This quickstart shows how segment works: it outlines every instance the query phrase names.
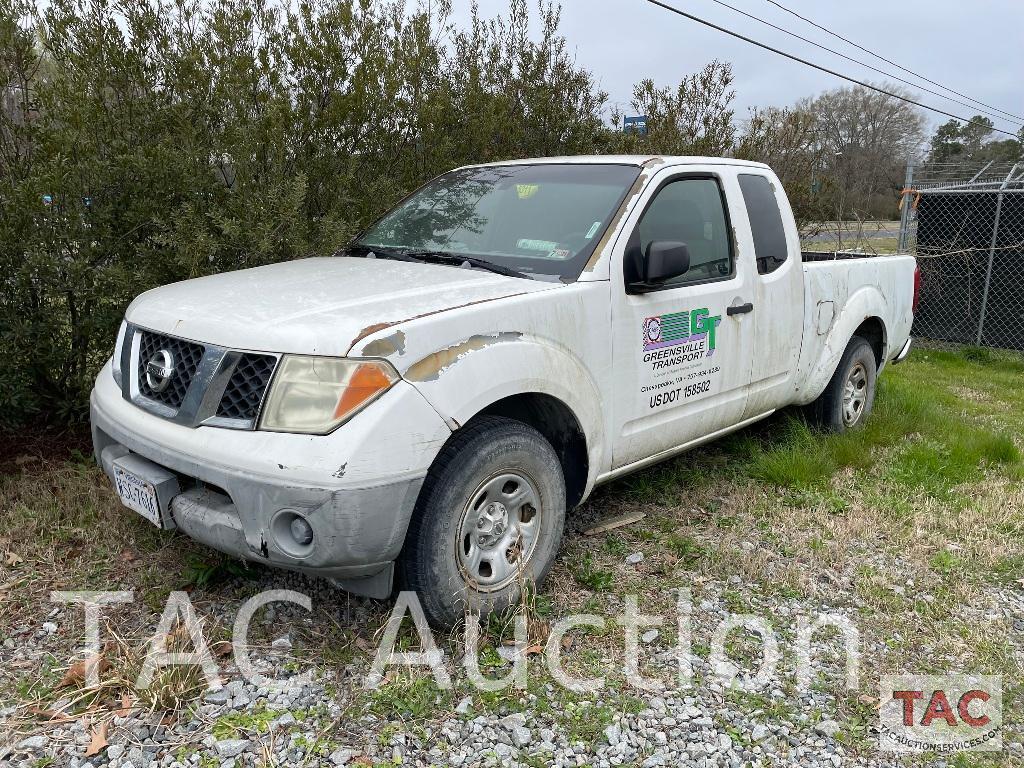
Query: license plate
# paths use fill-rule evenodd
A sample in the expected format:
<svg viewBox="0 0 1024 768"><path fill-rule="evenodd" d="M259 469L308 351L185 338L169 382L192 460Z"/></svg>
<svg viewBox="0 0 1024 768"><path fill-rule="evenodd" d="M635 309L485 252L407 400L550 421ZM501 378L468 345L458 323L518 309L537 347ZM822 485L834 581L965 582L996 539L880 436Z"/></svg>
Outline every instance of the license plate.
<svg viewBox="0 0 1024 768"><path fill-rule="evenodd" d="M157 495L151 483L120 467L114 465L114 477L116 490L123 504L141 515L158 527L163 527Z"/></svg>

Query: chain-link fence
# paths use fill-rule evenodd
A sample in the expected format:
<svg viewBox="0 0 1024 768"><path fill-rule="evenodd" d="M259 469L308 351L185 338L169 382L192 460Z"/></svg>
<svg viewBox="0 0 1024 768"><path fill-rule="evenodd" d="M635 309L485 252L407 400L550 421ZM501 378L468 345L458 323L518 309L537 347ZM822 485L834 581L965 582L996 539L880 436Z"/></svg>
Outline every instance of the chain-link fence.
<svg viewBox="0 0 1024 768"><path fill-rule="evenodd" d="M920 337L1003 348L1024 349L1024 162L1018 163L990 163L969 168L962 164L927 164L917 168L908 165L899 236L899 250L916 253L921 272L921 292L913 333Z"/></svg>

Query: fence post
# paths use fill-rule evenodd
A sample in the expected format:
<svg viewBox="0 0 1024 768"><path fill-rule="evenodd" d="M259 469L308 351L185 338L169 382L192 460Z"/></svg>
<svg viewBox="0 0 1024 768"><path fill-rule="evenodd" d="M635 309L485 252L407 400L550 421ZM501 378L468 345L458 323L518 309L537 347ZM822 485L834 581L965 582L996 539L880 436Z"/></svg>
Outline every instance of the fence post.
<svg viewBox="0 0 1024 768"><path fill-rule="evenodd" d="M907 252L908 248L910 217L910 212L913 196L910 190L913 183L913 173L914 167L912 159L908 158L906 168L905 182L902 197L901 215L897 249L897 252L902 253Z"/></svg>
<svg viewBox="0 0 1024 768"><path fill-rule="evenodd" d="M1009 182L1013 177L1019 164L1015 164L1001 185L998 192L991 240L985 280L980 308L979 320L976 341L977 346L981 346L989 292L994 262L994 254L996 249L1000 223L1001 211L1005 190Z"/></svg>

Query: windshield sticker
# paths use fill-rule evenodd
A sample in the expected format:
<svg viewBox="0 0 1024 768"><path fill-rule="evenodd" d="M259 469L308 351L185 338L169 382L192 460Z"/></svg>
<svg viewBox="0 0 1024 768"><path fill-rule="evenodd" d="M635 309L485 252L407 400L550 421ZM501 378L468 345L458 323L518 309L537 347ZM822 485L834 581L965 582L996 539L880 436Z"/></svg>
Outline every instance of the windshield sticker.
<svg viewBox="0 0 1024 768"><path fill-rule="evenodd" d="M556 242L544 240L522 238L517 241L516 245L518 249L550 252L556 249L560 245Z"/></svg>
<svg viewBox="0 0 1024 768"><path fill-rule="evenodd" d="M534 196L539 189L539 185L535 184L516 184L518 199L524 200L529 199Z"/></svg>
<svg viewBox="0 0 1024 768"><path fill-rule="evenodd" d="M722 315L712 315L707 307L693 310L648 317L644 319L642 329L643 368L648 372L642 376L641 396L645 398L649 409L655 409L712 393L719 369L718 365L707 367L716 350L718 328Z"/></svg>
<svg viewBox="0 0 1024 768"><path fill-rule="evenodd" d="M589 240L597 233L600 227L601 223L600 221L595 221L586 233L585 238Z"/></svg>
<svg viewBox="0 0 1024 768"><path fill-rule="evenodd" d="M553 249L548 255L549 258L565 260L564 259L569 259L572 253L569 249Z"/></svg>

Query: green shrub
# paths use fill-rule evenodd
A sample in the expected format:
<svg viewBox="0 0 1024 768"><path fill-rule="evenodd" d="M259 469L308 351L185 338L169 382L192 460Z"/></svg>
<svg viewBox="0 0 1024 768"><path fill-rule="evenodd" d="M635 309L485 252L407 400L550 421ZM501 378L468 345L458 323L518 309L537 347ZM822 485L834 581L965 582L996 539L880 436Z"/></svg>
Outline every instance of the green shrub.
<svg viewBox="0 0 1024 768"><path fill-rule="evenodd" d="M1 421L9 425L34 416L55 423L82 419L92 379L111 351L116 329L131 298L148 289L181 279L316 254L330 254L402 195L436 174L457 165L512 157L587 152L606 141L601 116L605 95L573 60L558 32L558 9L541 8L540 37L527 34L531 23L526 3L515 2L506 18L489 21L474 17L469 30L453 27L445 3L422 4L406 12L402 3L361 2L303 3L227 0L156 3L151 0L56 0L43 6L16 0L3 0L0 9L0 341L9 363L0 369Z"/></svg>
<svg viewBox="0 0 1024 768"><path fill-rule="evenodd" d="M760 111L740 135L734 124L731 66L716 60L670 87L644 79L634 89L631 110L648 116L649 134L624 133L616 107L611 126L602 120L608 97L580 65L559 31L560 7L542 0L532 20L527 0L512 0L507 15L483 20L475 10L465 28L453 24L449 0L342 0L292 3L281 0L118 0L112 4L95 0L0 0L0 345L8 357L0 372L0 427L35 420L66 423L84 418L91 381L111 350L116 329L131 298L148 289L178 280L316 254L331 254L406 193L430 178L455 166L519 157L599 153L720 154L777 162L800 219L819 207L806 193L822 150L808 143L814 116L795 110Z"/></svg>

